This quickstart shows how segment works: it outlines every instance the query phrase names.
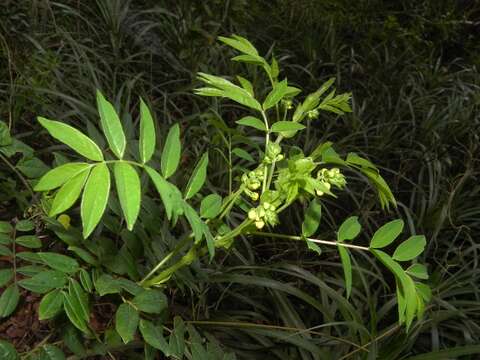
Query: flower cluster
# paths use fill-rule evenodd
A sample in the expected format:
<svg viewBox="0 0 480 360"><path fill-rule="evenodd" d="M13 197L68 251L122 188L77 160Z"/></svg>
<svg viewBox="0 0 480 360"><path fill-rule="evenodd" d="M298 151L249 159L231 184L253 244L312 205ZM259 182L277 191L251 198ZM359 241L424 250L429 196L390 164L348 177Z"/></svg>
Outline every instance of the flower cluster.
<svg viewBox="0 0 480 360"><path fill-rule="evenodd" d="M334 168L330 169L322 168L317 174L317 178L329 191L332 185L333 185L339 188L343 188L346 184L346 180L344 175L340 171L338 168ZM322 196L325 192L318 190L316 192L318 196Z"/></svg>
<svg viewBox="0 0 480 360"><path fill-rule="evenodd" d="M242 182L245 186L245 192L253 201L257 201L259 197L257 190L261 187L262 181L264 174L264 169L259 167L256 170L243 174L241 178Z"/></svg>
<svg viewBox="0 0 480 360"><path fill-rule="evenodd" d="M264 202L257 207L258 208L253 208L249 211L248 215L249 219L250 219L255 221L255 225L258 229L262 229L266 224L273 226L278 223L278 216L276 211L276 207L274 205L267 202Z"/></svg>

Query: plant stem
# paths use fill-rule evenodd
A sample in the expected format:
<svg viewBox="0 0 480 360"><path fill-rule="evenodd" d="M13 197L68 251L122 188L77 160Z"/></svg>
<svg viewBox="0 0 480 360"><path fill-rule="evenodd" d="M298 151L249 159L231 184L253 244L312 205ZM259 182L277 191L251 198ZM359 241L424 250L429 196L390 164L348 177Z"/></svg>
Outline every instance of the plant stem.
<svg viewBox="0 0 480 360"><path fill-rule="evenodd" d="M26 188L30 193L32 197L33 198L35 194L34 193L32 188L25 178L23 176L9 160L4 155L0 154L0 159L17 175Z"/></svg>
<svg viewBox="0 0 480 360"><path fill-rule="evenodd" d="M264 111L261 112L261 113L267 130L265 138L265 153L264 151L265 156L266 156L269 143L270 131L269 127L268 120ZM262 194L268 189L267 184L268 169L268 165L266 163L264 166L264 176L262 186Z"/></svg>
<svg viewBox="0 0 480 360"><path fill-rule="evenodd" d="M366 251L370 251L370 248L346 243L334 241L321 240L317 239L307 238L299 236L287 235L275 233L260 232L254 231L249 233L253 235L266 236L277 238L280 238L299 241L307 240L312 242L317 243L333 246L340 246L360 250Z"/></svg>

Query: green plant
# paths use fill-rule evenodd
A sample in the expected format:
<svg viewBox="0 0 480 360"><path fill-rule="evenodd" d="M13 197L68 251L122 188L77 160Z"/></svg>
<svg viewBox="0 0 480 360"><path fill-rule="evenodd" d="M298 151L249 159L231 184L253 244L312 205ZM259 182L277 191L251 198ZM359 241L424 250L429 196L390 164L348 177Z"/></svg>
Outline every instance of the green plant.
<svg viewBox="0 0 480 360"><path fill-rule="evenodd" d="M394 220L384 225L375 232L368 247L349 243L361 233L361 226L356 216L346 219L338 229L336 242L313 238L319 227L324 198L336 198L335 192L346 187L346 178L340 168L357 171L367 178L376 190L382 207L397 206L393 195L374 164L353 152L342 158L334 150L331 142L321 143L307 157L301 148L292 143L295 136L317 119L320 111L325 111L340 115L350 111L349 94L336 94L332 78L301 102L296 99L302 90L288 84L286 79L280 80L277 60L266 61L244 37L220 38L224 43L241 52L232 60L260 66L268 77L271 89L260 102L252 82L238 75L239 86L219 76L200 73L198 78L207 85L195 91L198 95L227 98L244 106L249 114L236 121L241 133L250 128L262 135L260 151L250 153L245 149L235 152L257 164L231 174L229 188L224 197L216 193L204 195L200 193L207 179L209 153L204 153L193 170L182 191L176 182L181 158L181 140L179 124L173 125L168 132L161 153L156 152L157 137L153 117L144 101L140 100L139 141L127 141L119 116L113 105L97 91L97 102L101 126L109 147L108 151L78 130L61 122L40 118L39 122L53 137L71 148L87 161L66 162L45 174L35 185L35 190L45 192L42 206L51 219L48 226L67 246L74 256L42 251L22 255L26 260L39 265L18 282L12 274L7 276L4 284L14 281L0 299L11 305L18 299L18 286L44 295L40 304L40 318L47 319L64 312L72 325L87 336L99 339L89 323L92 297L119 294L123 302L115 312L115 331L125 343L131 343L138 328L147 345L146 352L154 348L168 355L182 357L185 351L184 334L185 328L181 319L176 317L168 343L162 336L168 301L161 288L184 267L206 254L212 259L219 248L230 249L238 236L272 237L305 242L307 247L320 254L320 244L338 248L344 272L346 297L352 292L352 269L350 249L370 252L392 272L396 280L399 322L409 328L417 315L420 319L430 296L429 287L413 279L428 279L425 266L416 263L404 270L400 263L413 260L423 251L426 242L423 236L414 235L399 245L391 256L382 250L396 240L403 230L403 220ZM178 233L174 248L150 269L138 267L133 257L138 239L129 237L129 233L141 219L142 196L148 193L147 178L152 182L163 203L163 214L168 220L168 226ZM301 235L287 235L271 232L280 223L280 214L295 203L308 204L304 216ZM105 255L113 248L102 234L102 226L113 233L121 226L119 218L123 218L129 231L121 231L122 248L112 259ZM81 197L82 234L70 231L70 218L65 213ZM193 327L188 326L190 354L204 350ZM13 239L6 244L15 244L16 233L4 223L6 238ZM239 209L243 215L240 221L231 217L232 209ZM150 239L143 237L143 248L156 247ZM187 232L182 225L183 219L191 226ZM117 196L110 196L113 181ZM233 180L239 180L235 190L232 184Z"/></svg>

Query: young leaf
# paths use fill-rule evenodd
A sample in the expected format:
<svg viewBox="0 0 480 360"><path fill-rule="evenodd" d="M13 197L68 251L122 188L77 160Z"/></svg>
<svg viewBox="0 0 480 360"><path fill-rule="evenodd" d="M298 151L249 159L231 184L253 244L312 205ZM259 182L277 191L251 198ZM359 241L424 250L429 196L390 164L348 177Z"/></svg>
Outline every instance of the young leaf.
<svg viewBox="0 0 480 360"><path fill-rule="evenodd" d="M372 248L382 248L387 246L395 240L399 236L403 229L404 223L402 219L398 219L389 222L380 227L374 234L371 241L370 246Z"/></svg>
<svg viewBox="0 0 480 360"><path fill-rule="evenodd" d="M194 196L202 187L206 179L208 162L208 152L205 152L202 156L200 160L194 169L192 174L187 185L185 193L185 199L187 200Z"/></svg>
<svg viewBox="0 0 480 360"><path fill-rule="evenodd" d="M239 125L251 127L261 131L267 131L266 127L264 122L257 118L252 116L246 116L235 122Z"/></svg>
<svg viewBox="0 0 480 360"><path fill-rule="evenodd" d="M53 169L48 172L42 177L34 188L35 191L46 191L51 190L57 188L61 186L66 182L86 169L92 165L85 163L74 162L65 164Z"/></svg>
<svg viewBox="0 0 480 360"><path fill-rule="evenodd" d="M109 145L114 154L120 159L123 157L124 152L126 145L126 141L125 137L119 117L112 104L105 99L101 92L97 90L96 96L97 98L97 104L101 122L102 129L107 139Z"/></svg>
<svg viewBox="0 0 480 360"><path fill-rule="evenodd" d="M313 235L317 230L320 223L322 208L321 203L317 199L313 199L310 203L305 213L304 220L302 224L302 235L305 237L309 237Z"/></svg>
<svg viewBox="0 0 480 360"><path fill-rule="evenodd" d="M43 127L48 131L51 136L70 147L79 154L93 161L103 161L103 154L99 147L88 137L76 129L66 124L56 121L46 119L42 117L38 117L38 120Z"/></svg>
<svg viewBox="0 0 480 360"><path fill-rule="evenodd" d="M121 161L115 163L114 168L114 175L117 192L122 210L126 220L128 230L132 230L138 216L140 208L141 196L140 180L136 170L128 163Z"/></svg>
<svg viewBox="0 0 480 360"><path fill-rule="evenodd" d="M78 262L74 259L64 255L52 252L39 252L38 255L43 262L50 267L55 270L61 271L61 272L69 274L75 273L79 268Z"/></svg>
<svg viewBox="0 0 480 360"><path fill-rule="evenodd" d="M157 327L149 321L142 319L140 321L139 328L143 338L147 344L161 351L165 354L169 354L169 346L164 337L162 330Z"/></svg>
<svg viewBox="0 0 480 360"><path fill-rule="evenodd" d="M337 235L337 239L339 242L343 242L345 240L351 240L355 238L359 233L361 229L361 225L358 221L358 217L354 216L352 216L345 220L340 227Z"/></svg>
<svg viewBox="0 0 480 360"><path fill-rule="evenodd" d="M408 261L413 259L422 253L425 247L426 243L425 236L421 235L412 236L397 247L393 255L393 259L400 261Z"/></svg>
<svg viewBox="0 0 480 360"><path fill-rule="evenodd" d="M284 80L274 85L276 86L271 90L271 91L267 96L263 104L263 108L265 111L276 105L285 96L287 92L287 85L288 85L286 80Z"/></svg>
<svg viewBox="0 0 480 360"><path fill-rule="evenodd" d="M90 167L89 167L72 178L62 185L58 192L56 194L49 212L49 216L53 217L65 211L71 207L76 201L79 197L83 187L90 172Z"/></svg>
<svg viewBox="0 0 480 360"><path fill-rule="evenodd" d="M83 235L85 239L90 235L99 222L105 210L109 196L110 186L110 174L107 166L104 162L99 164L95 165L86 183L81 205L81 214L83 229Z"/></svg>
<svg viewBox="0 0 480 360"><path fill-rule="evenodd" d="M144 163L148 162L154 154L156 142L156 137L155 128L152 116L150 110L142 99L140 99L140 127L139 150L140 156L143 164Z"/></svg>
<svg viewBox="0 0 480 360"><path fill-rule="evenodd" d="M63 304L63 296L60 291L61 290L56 289L44 295L39 305L39 320L44 320L52 318L58 314L62 310Z"/></svg>
<svg viewBox="0 0 480 360"><path fill-rule="evenodd" d="M243 53L248 54L254 56L258 56L258 52L254 46L246 39L240 36L236 35L232 35L231 37L227 37L219 36L218 39L222 42L226 44Z"/></svg>
<svg viewBox="0 0 480 360"><path fill-rule="evenodd" d="M350 256L348 249L342 246L338 245L338 249L340 256L344 272L345 282L346 291L347 295L347 299L348 299L351 293L352 287L352 268Z"/></svg>
<svg viewBox="0 0 480 360"><path fill-rule="evenodd" d="M428 272L426 267L422 264L412 264L406 271L406 273L419 279L423 279L425 280L429 278Z"/></svg>
<svg viewBox="0 0 480 360"><path fill-rule="evenodd" d="M167 308L168 302L166 296L159 290L153 289L151 290L144 290L133 298L132 303L137 309L143 312L153 314L160 314L163 310Z"/></svg>
<svg viewBox="0 0 480 360"><path fill-rule="evenodd" d="M290 121L281 121L274 123L271 128L271 132L281 132L296 131L301 130L305 128L305 126L301 124L292 122Z"/></svg>
<svg viewBox="0 0 480 360"><path fill-rule="evenodd" d="M172 175L176 171L180 161L181 152L180 131L179 124L175 124L169 130L161 158L161 171L163 175L166 179Z"/></svg>
<svg viewBox="0 0 480 360"><path fill-rule="evenodd" d="M0 318L5 318L12 314L17 307L20 296L19 290L16 284L12 284L4 290L0 298Z"/></svg>
<svg viewBox="0 0 480 360"><path fill-rule="evenodd" d="M222 204L222 198L220 195L216 194L210 194L203 199L200 206L200 213L201 217L208 219L210 219L214 218L220 213Z"/></svg>
<svg viewBox="0 0 480 360"><path fill-rule="evenodd" d="M237 78L242 87L253 97L254 96L254 92L252 83L247 79L246 79L241 76L237 76Z"/></svg>
<svg viewBox="0 0 480 360"><path fill-rule="evenodd" d="M133 340L135 332L138 326L139 320L139 314L137 310L131 305L127 303L122 303L117 310L115 317L115 328L125 344Z"/></svg>

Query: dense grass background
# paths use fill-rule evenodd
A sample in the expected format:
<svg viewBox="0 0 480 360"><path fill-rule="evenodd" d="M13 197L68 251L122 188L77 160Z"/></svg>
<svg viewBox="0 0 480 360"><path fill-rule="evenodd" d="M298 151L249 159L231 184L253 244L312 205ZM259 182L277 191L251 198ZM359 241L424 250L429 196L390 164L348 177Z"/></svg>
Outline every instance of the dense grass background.
<svg viewBox="0 0 480 360"><path fill-rule="evenodd" d="M192 94L196 71L232 75L242 68L260 89L263 81L253 69L229 61L231 51L215 42L218 35L237 33L250 39L263 53L274 52L290 81L312 91L328 78L336 75L339 89L353 92L353 113L339 119L321 118L299 142L308 150L324 139L333 140L340 152L357 151L378 164L400 203L395 214L383 213L360 177L338 201L332 202L322 221L325 239L349 214L357 214L370 232L388 219L398 215L405 219L411 232L426 233L429 245L421 260L429 266L434 297L424 317L408 334L395 324L394 282L371 259L356 253L357 270L351 302L342 298L342 272L336 252L326 250L321 257L309 253L303 245L270 240L254 242L238 239L236 248L209 266L195 265L196 272L184 271L171 289L174 312L195 323L204 333L236 351L239 358L287 359L401 359L413 355L480 343L480 249L477 238L480 233L480 120L479 115L480 8L475 1L349 1L345 0L207 1L124 1L64 0L6 1L0 13L0 115L17 137L28 143L47 164L52 160L50 153L59 149L45 137L39 137L36 114L69 122L92 134L96 116L94 90L99 88L122 109L125 123L131 123L138 95L144 96L154 107L160 128L166 129L172 122L181 121L188 149L186 165L191 164L211 144L218 147L215 127L209 121L213 108L231 127L237 114L235 106L214 104ZM26 188L3 163L0 172L1 218L20 216L31 205ZM219 156L212 171L211 188L224 189L229 180ZM281 225L287 233L297 232L294 221ZM299 217L294 211L284 219Z"/></svg>

